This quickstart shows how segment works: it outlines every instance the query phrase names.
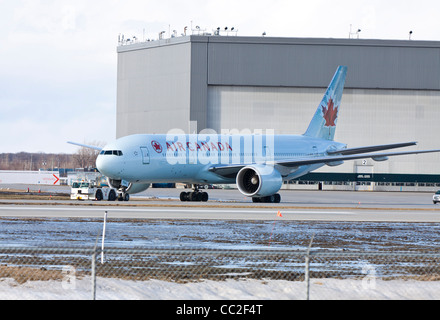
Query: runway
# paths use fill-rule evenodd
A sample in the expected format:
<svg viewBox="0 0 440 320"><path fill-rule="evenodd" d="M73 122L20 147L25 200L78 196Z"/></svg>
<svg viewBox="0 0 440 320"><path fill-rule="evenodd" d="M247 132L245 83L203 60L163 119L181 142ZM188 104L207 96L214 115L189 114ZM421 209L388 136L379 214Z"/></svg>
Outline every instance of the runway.
<svg viewBox="0 0 440 320"><path fill-rule="evenodd" d="M211 201L204 203L181 203L177 198L181 190L175 189L150 189L139 196L133 196L131 201L126 202L67 201L11 200L0 200L0 217L71 218L101 218L106 210L109 218L184 220L244 220L265 221L277 219L287 221L296 221L395 222L440 222L440 205L432 205L432 193L354 192L346 192L330 191L326 192L308 191L281 191L283 202L279 204L257 204L244 197L236 190L208 190ZM282 217L276 216L279 210Z"/></svg>
<svg viewBox="0 0 440 320"><path fill-rule="evenodd" d="M122 219L153 219L176 220L245 220L264 221L277 219L287 221L308 221L383 222L440 222L440 211L434 210L407 209L403 210L377 208L373 209L346 208L342 210L329 208L300 209L290 208L265 208L231 207L215 208L211 206L201 207L173 206L166 205L156 206L152 205L139 207L123 206L92 206L88 205L76 206L30 205L13 205L0 207L0 217L53 218L102 218L106 210L109 218ZM281 217L277 215L279 210Z"/></svg>

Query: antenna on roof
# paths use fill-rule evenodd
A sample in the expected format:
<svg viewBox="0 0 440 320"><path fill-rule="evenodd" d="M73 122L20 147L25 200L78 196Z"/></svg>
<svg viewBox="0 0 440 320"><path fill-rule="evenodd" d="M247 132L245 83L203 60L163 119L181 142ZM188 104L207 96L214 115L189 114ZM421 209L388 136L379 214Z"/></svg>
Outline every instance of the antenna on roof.
<svg viewBox="0 0 440 320"><path fill-rule="evenodd" d="M359 33L363 30L359 29L355 32L352 32L352 24L350 24L349 40L350 39L354 38L354 36L358 37L356 38L359 39Z"/></svg>

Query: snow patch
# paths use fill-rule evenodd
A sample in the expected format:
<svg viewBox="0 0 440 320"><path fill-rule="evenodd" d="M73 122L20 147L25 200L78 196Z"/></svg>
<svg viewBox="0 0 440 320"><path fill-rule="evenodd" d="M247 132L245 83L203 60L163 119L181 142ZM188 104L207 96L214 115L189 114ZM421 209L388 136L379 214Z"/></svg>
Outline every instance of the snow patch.
<svg viewBox="0 0 440 320"><path fill-rule="evenodd" d="M215 281L209 280L197 282L182 283L168 282L159 280L139 281L132 281L117 279L97 278L96 293L96 299L109 300L139 299L144 300L285 300L306 299L306 282L301 282L282 280L237 280ZM312 279L310 283L310 300L366 299L396 300L409 299L435 300L440 299L440 282L434 281L393 280L389 281L377 280L372 283L367 283L363 280ZM83 300L92 299L92 284L90 276L70 283L55 280L27 282L20 285L11 279L0 280L0 299L5 300L25 299L30 300L71 300L76 299Z"/></svg>

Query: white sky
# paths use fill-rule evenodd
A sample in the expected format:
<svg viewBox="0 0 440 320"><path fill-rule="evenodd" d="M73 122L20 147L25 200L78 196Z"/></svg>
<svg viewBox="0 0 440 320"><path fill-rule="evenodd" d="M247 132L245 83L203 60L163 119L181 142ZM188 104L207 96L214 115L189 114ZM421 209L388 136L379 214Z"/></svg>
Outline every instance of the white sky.
<svg viewBox="0 0 440 320"><path fill-rule="evenodd" d="M434 0L407 1L361 0L310 0L306 1L286 0L238 0L170 1L142 0L0 0L0 152L57 152L74 153L78 148L65 143L70 140L82 143L91 141L110 142L115 139L116 125L116 90L117 60L116 47L119 34L124 34L126 38L136 36L142 40L145 31L145 38L157 39L160 31L176 30L180 36L185 26L197 25L209 32L218 27L236 27L239 36L259 36L265 31L269 37L315 37L348 38L351 23L354 31L361 28L360 39L398 39L407 40L409 31L413 31L412 40L440 40L440 1Z"/></svg>

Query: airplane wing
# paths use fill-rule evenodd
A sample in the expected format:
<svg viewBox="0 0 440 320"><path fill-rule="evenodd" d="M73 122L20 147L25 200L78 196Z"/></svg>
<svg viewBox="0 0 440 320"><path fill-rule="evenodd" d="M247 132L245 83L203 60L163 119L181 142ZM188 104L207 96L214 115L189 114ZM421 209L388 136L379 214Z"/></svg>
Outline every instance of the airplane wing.
<svg viewBox="0 0 440 320"><path fill-rule="evenodd" d="M363 147L354 148L350 148L332 151L328 151L327 154L330 155L347 155L363 153L379 151L405 147L409 146L413 146L417 144L417 142L407 142L405 143L390 144L384 145L379 145Z"/></svg>
<svg viewBox="0 0 440 320"><path fill-rule="evenodd" d="M246 166L247 165L243 164L241 165L224 165L214 166L208 169L210 171L226 178L235 178L235 177L240 170Z"/></svg>
<svg viewBox="0 0 440 320"><path fill-rule="evenodd" d="M405 155L416 154L429 153L440 152L440 150L421 150L419 151L393 152L389 153L372 153L349 155L331 156L300 158L293 160L289 160L275 161L275 165L276 164L288 167L296 167L305 165L318 164L318 163L329 164L349 160L353 160L370 158L376 161L383 161L388 160L388 157L393 156L400 156Z"/></svg>
<svg viewBox="0 0 440 320"><path fill-rule="evenodd" d="M428 153L440 152L440 149L432 150L406 151L402 152L376 153L364 153L364 152L390 149L408 146L417 144L414 142L407 142L409 143L404 143L388 145L384 145L364 147L347 149L337 150L329 152L327 156L310 157L306 157L273 161L266 163L269 165L277 165L289 168L296 168L302 166L323 163L321 164L336 165L342 164L343 161L350 160L365 159L370 158L376 161L383 161L388 160L388 157L393 156L400 156L404 155ZM224 176L229 178L236 174L244 167L252 164L245 164L241 165L225 165L213 166L208 170L219 175Z"/></svg>
<svg viewBox="0 0 440 320"><path fill-rule="evenodd" d="M87 148L92 149L99 151L103 150L102 149L101 147L94 146L82 144L74 142L68 141L66 142L73 145L77 145L78 146Z"/></svg>

